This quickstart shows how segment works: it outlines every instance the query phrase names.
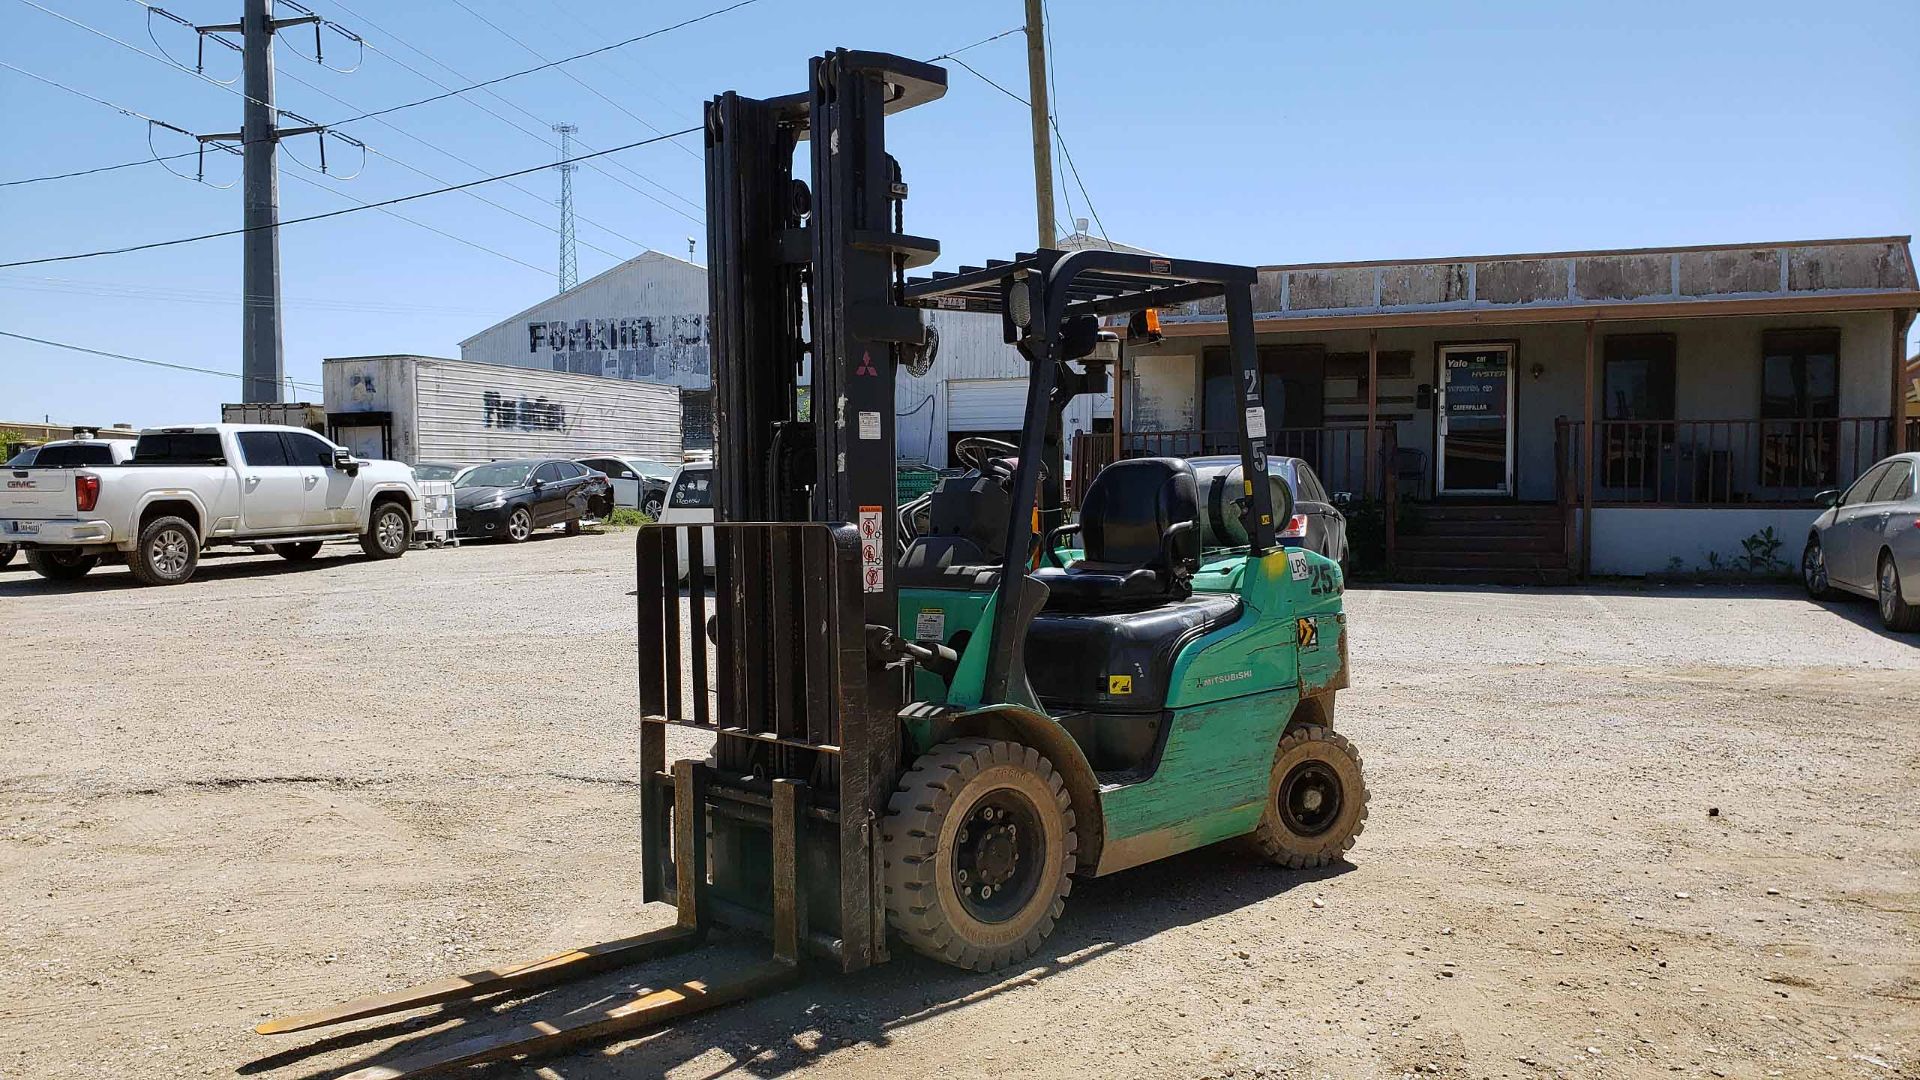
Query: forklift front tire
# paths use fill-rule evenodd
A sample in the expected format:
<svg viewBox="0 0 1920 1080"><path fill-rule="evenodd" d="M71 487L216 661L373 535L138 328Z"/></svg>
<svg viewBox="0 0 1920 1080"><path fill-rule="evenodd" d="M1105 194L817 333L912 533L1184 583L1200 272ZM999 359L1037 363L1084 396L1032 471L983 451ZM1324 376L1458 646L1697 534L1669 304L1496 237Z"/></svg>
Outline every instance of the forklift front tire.
<svg viewBox="0 0 1920 1080"><path fill-rule="evenodd" d="M937 745L914 762L891 799L883 827L886 902L891 925L910 947L945 964L985 972L1027 959L1042 947L1063 909L1077 850L1076 821L1063 780L1048 760L1031 747L1003 740L964 738Z"/></svg>
<svg viewBox="0 0 1920 1080"><path fill-rule="evenodd" d="M1267 804L1253 838L1264 855L1279 866L1297 869L1318 868L1342 857L1356 842L1368 815L1369 792L1366 787L1361 756L1349 740L1326 726L1300 723L1290 728L1279 742L1272 767Z"/></svg>

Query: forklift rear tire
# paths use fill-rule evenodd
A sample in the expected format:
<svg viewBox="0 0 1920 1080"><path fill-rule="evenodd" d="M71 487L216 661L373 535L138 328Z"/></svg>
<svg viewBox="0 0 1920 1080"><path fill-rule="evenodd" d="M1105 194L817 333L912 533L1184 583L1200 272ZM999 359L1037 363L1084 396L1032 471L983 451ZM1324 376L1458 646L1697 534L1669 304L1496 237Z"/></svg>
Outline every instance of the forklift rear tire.
<svg viewBox="0 0 1920 1080"><path fill-rule="evenodd" d="M955 966L985 972L1027 959L1045 943L1065 905L1077 848L1076 821L1064 783L1050 762L1033 748L1003 740L965 738L943 743L923 754L901 780L883 824L886 902L891 925L907 944L920 953Z"/></svg>
<svg viewBox="0 0 1920 1080"><path fill-rule="evenodd" d="M1253 839L1265 856L1276 864L1295 869L1317 868L1342 857L1356 843L1368 815L1369 793L1365 784L1362 758L1349 739L1317 723L1292 726L1278 743L1270 777L1269 798Z"/></svg>

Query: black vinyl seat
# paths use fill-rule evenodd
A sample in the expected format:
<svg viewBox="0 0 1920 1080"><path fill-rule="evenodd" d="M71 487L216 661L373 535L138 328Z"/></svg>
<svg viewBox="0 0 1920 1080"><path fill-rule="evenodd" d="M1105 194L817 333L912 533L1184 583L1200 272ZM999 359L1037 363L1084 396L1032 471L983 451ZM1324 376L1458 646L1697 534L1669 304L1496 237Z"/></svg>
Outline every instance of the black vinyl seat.
<svg viewBox="0 0 1920 1080"><path fill-rule="evenodd" d="M1191 465L1179 458L1126 459L1104 467L1092 483L1082 504L1079 527L1086 557L1066 568L1044 567L1033 574L1049 588L1047 610L1087 612L1141 610L1190 596L1190 578L1199 566L1200 540L1194 525L1196 515L1195 472Z"/></svg>

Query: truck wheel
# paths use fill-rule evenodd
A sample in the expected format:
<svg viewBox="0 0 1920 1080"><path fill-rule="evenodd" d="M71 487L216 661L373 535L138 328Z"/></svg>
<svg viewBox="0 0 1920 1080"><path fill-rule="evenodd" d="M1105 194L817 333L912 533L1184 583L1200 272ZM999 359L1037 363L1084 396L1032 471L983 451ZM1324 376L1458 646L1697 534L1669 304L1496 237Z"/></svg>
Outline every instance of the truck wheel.
<svg viewBox="0 0 1920 1080"><path fill-rule="evenodd" d="M196 570L200 549L200 539L193 525L181 517L164 516L153 519L141 531L137 546L128 556L128 565L137 581L145 585L169 585L183 583L191 578Z"/></svg>
<svg viewBox="0 0 1920 1080"><path fill-rule="evenodd" d="M16 551L16 546L12 544L0 544L0 568L3 568L11 562Z"/></svg>
<svg viewBox="0 0 1920 1080"><path fill-rule="evenodd" d="M35 572L46 579L60 581L76 580L84 576L98 564L98 557L71 551L43 551L29 549L26 553L26 564Z"/></svg>
<svg viewBox="0 0 1920 1080"><path fill-rule="evenodd" d="M893 795L883 825L886 903L892 927L917 952L959 967L986 972L1028 958L1046 941L1064 907L1077 847L1076 822L1062 778L1037 750L1010 741L966 738L940 744L918 758Z"/></svg>
<svg viewBox="0 0 1920 1080"><path fill-rule="evenodd" d="M375 507L368 524L368 530L360 537L360 546L367 555L376 559L390 559L402 556L409 545L412 533L412 523L408 511L397 503L387 502Z"/></svg>
<svg viewBox="0 0 1920 1080"><path fill-rule="evenodd" d="M1362 758L1347 738L1318 723L1293 726L1278 743L1270 774L1269 797L1253 839L1265 856L1279 865L1296 869L1320 867L1342 856L1353 846L1367 819L1369 794L1364 781Z"/></svg>
<svg viewBox="0 0 1920 1080"><path fill-rule="evenodd" d="M312 560L321 549L322 543L317 541L271 544L271 551L290 562L303 563Z"/></svg>

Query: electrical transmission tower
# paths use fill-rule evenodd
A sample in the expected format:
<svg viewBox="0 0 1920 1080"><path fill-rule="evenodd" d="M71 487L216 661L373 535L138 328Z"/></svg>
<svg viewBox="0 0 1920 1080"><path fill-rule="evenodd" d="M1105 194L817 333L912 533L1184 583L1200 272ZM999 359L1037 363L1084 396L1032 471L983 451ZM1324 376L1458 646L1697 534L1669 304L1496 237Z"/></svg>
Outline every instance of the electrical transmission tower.
<svg viewBox="0 0 1920 1080"><path fill-rule="evenodd" d="M243 156L243 282L242 401L249 404L282 402L285 371L280 305L280 268L278 234L277 144L284 137L325 132L320 125L278 128L279 111L274 104L274 69L272 45L276 32L294 25L312 25L318 28L325 20L297 3L289 5L302 13L290 19L273 18L274 0L244 0L242 18L238 23L194 27L204 39L208 34L231 48L231 42L216 35L235 32L242 36L244 113L241 131L198 136L201 142L240 142Z"/></svg>
<svg viewBox="0 0 1920 1080"><path fill-rule="evenodd" d="M577 264L572 184L572 175L577 166L568 161L572 156L572 135L578 131L578 126L570 123L556 123L551 128L560 135L559 150L560 195L559 199L560 221L559 232L560 240L558 278L558 292L569 291L577 282Z"/></svg>

